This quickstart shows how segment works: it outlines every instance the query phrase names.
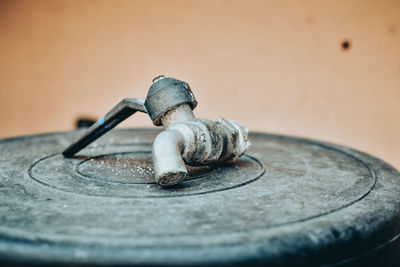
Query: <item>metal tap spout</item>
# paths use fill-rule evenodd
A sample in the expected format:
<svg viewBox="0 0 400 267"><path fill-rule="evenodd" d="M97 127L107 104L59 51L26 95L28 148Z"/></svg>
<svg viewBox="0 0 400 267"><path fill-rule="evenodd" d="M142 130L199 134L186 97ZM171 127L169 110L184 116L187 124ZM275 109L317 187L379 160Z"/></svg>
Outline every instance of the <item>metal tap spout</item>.
<svg viewBox="0 0 400 267"><path fill-rule="evenodd" d="M236 122L219 119L215 122L203 119L196 119L189 104L182 104L172 109L163 115L160 120L163 126L166 130L160 133L156 138L153 144L152 156L153 160L156 182L163 186L168 186L177 184L186 178L188 174L185 164L192 165L200 165L211 164L229 160L233 160L242 155L247 149L249 145L246 129Z"/></svg>
<svg viewBox="0 0 400 267"><path fill-rule="evenodd" d="M237 122L220 119L214 122L204 119L196 119L192 110L198 105L188 83L161 75L155 78L145 99L134 99L128 98L123 100L104 116L97 121L83 136L63 152L64 157L72 157L81 150L137 111L147 113L155 126L163 126L165 130L158 135L154 142L152 152L156 182L163 186L175 185L185 179L188 175L185 164L192 165L199 165L212 164L224 161L236 159L246 151L249 145L246 129Z"/></svg>

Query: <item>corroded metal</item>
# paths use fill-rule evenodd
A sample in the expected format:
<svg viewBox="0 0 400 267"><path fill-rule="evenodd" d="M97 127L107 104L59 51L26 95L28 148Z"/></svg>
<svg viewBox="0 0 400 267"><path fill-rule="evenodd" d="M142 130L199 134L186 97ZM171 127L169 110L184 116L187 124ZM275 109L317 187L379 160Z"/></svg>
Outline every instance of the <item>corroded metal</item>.
<svg viewBox="0 0 400 267"><path fill-rule="evenodd" d="M165 114L161 121L166 130L158 135L155 140L153 146L153 158L156 182L161 185L173 185L178 183L186 178L188 173L186 169L185 164L193 165L218 163L229 160L234 160L241 156L247 150L249 143L246 129L235 121L228 121L224 119L219 119L215 122L204 119L195 119L190 107L186 104L177 107Z"/></svg>
<svg viewBox="0 0 400 267"><path fill-rule="evenodd" d="M165 130L155 140L152 153L154 165L156 182L163 186L175 185L184 180L188 174L186 165L199 165L219 163L230 160L234 160L244 154L250 143L247 136L248 130L237 122L219 119L215 122L204 119L196 119L192 111L197 106L197 102L189 86L186 82L181 81L161 75L155 78L145 100L136 98L135 99L127 98L123 100L109 112L95 123L78 141L74 143L63 152L64 157L72 157L82 149L137 111L147 113L156 126L163 126Z"/></svg>

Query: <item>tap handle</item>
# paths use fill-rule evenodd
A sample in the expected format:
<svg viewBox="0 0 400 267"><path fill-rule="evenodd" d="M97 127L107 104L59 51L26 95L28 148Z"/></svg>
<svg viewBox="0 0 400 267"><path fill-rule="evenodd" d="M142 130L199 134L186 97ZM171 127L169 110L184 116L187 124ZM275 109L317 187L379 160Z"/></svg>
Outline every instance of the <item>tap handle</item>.
<svg viewBox="0 0 400 267"><path fill-rule="evenodd" d="M77 141L69 146L62 154L66 157L71 157L73 156L88 145L116 126L118 124L133 114L138 111L145 113L148 113L144 105L144 99L136 98L125 98L105 115L99 119L96 123L91 126L84 135Z"/></svg>

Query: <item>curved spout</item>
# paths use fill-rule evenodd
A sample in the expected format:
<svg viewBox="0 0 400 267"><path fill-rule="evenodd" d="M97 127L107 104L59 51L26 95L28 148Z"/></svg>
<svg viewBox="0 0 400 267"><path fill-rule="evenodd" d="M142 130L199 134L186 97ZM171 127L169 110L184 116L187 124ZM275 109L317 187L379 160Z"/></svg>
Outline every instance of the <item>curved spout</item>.
<svg viewBox="0 0 400 267"><path fill-rule="evenodd" d="M152 155L154 166L155 175L155 179L157 183L163 186L168 186L177 184L183 180L187 177L187 172L185 164L182 158L182 153L184 149L185 144L183 135L178 131L173 129L169 129L160 133L156 138L153 144L153 148Z"/></svg>
<svg viewBox="0 0 400 267"><path fill-rule="evenodd" d="M204 119L196 119L192 112L191 107L187 104L183 104L173 108L161 116L161 120L162 124L166 130L160 133L156 138L153 144L152 156L154 165L155 179L157 183L163 186L169 186L177 184L186 178L188 174L185 164L194 165L201 165L220 162L228 160L233 160L242 155L246 150L249 144L245 128L236 122L220 119L214 122Z"/></svg>

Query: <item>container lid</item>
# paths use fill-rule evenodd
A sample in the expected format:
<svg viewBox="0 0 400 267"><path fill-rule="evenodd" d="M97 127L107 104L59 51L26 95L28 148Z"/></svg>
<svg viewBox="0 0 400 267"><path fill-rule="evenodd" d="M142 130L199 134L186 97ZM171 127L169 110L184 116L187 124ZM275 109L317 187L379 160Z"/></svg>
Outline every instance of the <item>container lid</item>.
<svg viewBox="0 0 400 267"><path fill-rule="evenodd" d="M115 265L220 265L233 264L247 266L251 264L276 265L322 265L364 260L370 263L378 259L399 260L398 239L400 232L400 173L381 160L348 148L306 139L250 132L249 137L253 145L246 154L237 161L220 165L189 167L189 178L177 186L166 190L154 183L151 156L151 144L159 131L146 129L126 130L117 129L83 150L80 157L65 158L60 154L65 146L82 134L81 130L71 132L32 136L0 140L0 261L15 263L65 263ZM376 256L376 250L391 253L386 257Z"/></svg>

